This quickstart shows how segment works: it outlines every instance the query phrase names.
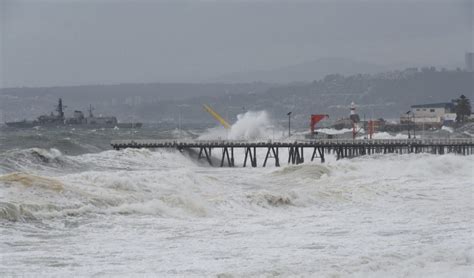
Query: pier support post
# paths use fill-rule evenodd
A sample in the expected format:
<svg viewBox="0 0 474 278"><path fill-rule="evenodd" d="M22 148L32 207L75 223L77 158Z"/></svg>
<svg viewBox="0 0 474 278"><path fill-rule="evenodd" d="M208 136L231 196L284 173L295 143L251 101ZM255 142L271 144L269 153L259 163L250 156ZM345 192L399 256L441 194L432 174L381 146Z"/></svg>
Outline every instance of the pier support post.
<svg viewBox="0 0 474 278"><path fill-rule="evenodd" d="M271 155L271 151L273 153L273 158L275 159L275 166L278 167L280 166L279 159L278 151L278 147L268 147L267 153L263 164L263 167L266 167L266 164L269 157L272 157Z"/></svg>
<svg viewBox="0 0 474 278"><path fill-rule="evenodd" d="M236 166L235 165L234 152L234 147L231 147L231 159L232 167Z"/></svg>
<svg viewBox="0 0 474 278"><path fill-rule="evenodd" d="M311 161L313 161L316 156L316 153L318 148L316 147L315 146L312 154Z"/></svg>
<svg viewBox="0 0 474 278"><path fill-rule="evenodd" d="M198 161L199 160L203 157L203 153L204 154L209 164L212 166L211 155L211 148L209 147L210 148L205 147L201 147L200 150L198 157ZM209 150L209 151L207 150L208 148Z"/></svg>
<svg viewBox="0 0 474 278"><path fill-rule="evenodd" d="M223 167L225 159L227 160L227 163L229 167L234 167L233 160L233 151L231 152L232 154L232 158L229 154L228 147L224 147L222 150L222 154L221 165L219 166Z"/></svg>
<svg viewBox="0 0 474 278"><path fill-rule="evenodd" d="M313 153L312 156L311 161L312 161L317 157L316 155L318 151L319 154L319 158L321 159L321 163L324 163L325 162L324 151L324 147L314 147Z"/></svg>
<svg viewBox="0 0 474 278"><path fill-rule="evenodd" d="M291 164L300 164L304 162L304 158L303 147L298 147L294 146L296 147L290 147L289 149L288 162L289 165L291 161Z"/></svg>
<svg viewBox="0 0 474 278"><path fill-rule="evenodd" d="M294 147L290 147L289 149L288 158L288 164L290 164L290 161L293 165L295 162L295 152Z"/></svg>
<svg viewBox="0 0 474 278"><path fill-rule="evenodd" d="M243 168L244 167L246 167L247 159L248 157L250 160L252 168L253 167L257 167L256 152L256 147L253 147L253 154L252 152L252 148L250 147L246 147L244 162Z"/></svg>
<svg viewBox="0 0 474 278"><path fill-rule="evenodd" d="M298 164L304 163L304 147L302 147L301 146L300 151L298 154L298 161L297 165Z"/></svg>
<svg viewBox="0 0 474 278"><path fill-rule="evenodd" d="M279 149L277 146L276 148L272 148L273 153L274 155L275 161L275 165L276 167L280 167L279 156Z"/></svg>
<svg viewBox="0 0 474 278"><path fill-rule="evenodd" d="M202 157L203 149L205 149L201 147L198 155L198 159L199 161Z"/></svg>
<svg viewBox="0 0 474 278"><path fill-rule="evenodd" d="M340 148L336 148L335 151L337 155L337 160L338 160L345 157L344 154L344 148L342 147L338 147Z"/></svg>
<svg viewBox="0 0 474 278"><path fill-rule="evenodd" d="M253 152L253 157L254 159L252 163L252 167L257 167L257 158L256 151L256 147L254 147L253 150L254 154Z"/></svg>

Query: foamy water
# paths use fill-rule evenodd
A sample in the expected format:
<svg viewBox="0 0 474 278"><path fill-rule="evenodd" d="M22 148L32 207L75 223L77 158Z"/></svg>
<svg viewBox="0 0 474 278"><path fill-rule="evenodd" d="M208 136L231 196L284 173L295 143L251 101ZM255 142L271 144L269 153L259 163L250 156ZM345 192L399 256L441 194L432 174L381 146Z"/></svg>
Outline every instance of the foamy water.
<svg viewBox="0 0 474 278"><path fill-rule="evenodd" d="M274 122L266 111L249 111L245 113L237 115L237 121L232 124L231 128L226 130L225 128L220 126L212 128L199 136L199 139L205 140L212 139L216 139L221 140L225 139L232 140L275 140L285 138L287 137L287 130L278 125Z"/></svg>
<svg viewBox="0 0 474 278"><path fill-rule="evenodd" d="M381 155L336 161L332 156L327 156L327 163L309 162L311 153L305 153L307 163L296 166L286 166L286 151L281 149L282 167L274 167L271 159L267 168L229 168L209 167L204 161L196 162L195 153L160 150L156 151L142 150L103 151L72 156L55 149L28 148L5 151L0 161L0 245L1 255L0 276L117 276L231 276L380 277L472 277L473 265L473 156L447 155ZM236 151L236 163L241 166L244 152ZM263 150L258 153L259 166L265 154ZM215 149L214 156L219 159L220 152Z"/></svg>
<svg viewBox="0 0 474 278"><path fill-rule="evenodd" d="M1 199L2 266L0 270L3 274L111 275L118 274L193 275L309 275L316 273L326 276L332 275L415 276L421 275L450 276L454 274L469 276L472 272L472 213L472 157L414 155L370 157L276 168L212 168L198 165L179 152L152 152L144 150L125 150L63 158L79 165L91 165L90 169L78 172L48 175L39 169L30 174L7 174L0 177Z"/></svg>

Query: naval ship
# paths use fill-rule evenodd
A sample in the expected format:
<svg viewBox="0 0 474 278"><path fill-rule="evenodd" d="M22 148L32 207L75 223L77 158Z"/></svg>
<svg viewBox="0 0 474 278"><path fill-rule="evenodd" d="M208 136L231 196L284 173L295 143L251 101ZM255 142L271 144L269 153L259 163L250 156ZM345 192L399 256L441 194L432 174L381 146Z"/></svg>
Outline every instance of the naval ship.
<svg viewBox="0 0 474 278"><path fill-rule="evenodd" d="M96 117L92 114L93 110L92 106L89 107L89 115L86 117L83 112L78 110L74 111L73 116L69 118L65 117L64 110L67 106L63 106L62 99L60 98L56 107L56 113L51 112L50 115L40 115L37 119L32 121L6 122L5 124L10 127L21 128L30 128L38 126L53 127L61 127L66 126L86 128L140 128L143 124L138 122L134 123L119 123L116 117L111 116L107 117Z"/></svg>

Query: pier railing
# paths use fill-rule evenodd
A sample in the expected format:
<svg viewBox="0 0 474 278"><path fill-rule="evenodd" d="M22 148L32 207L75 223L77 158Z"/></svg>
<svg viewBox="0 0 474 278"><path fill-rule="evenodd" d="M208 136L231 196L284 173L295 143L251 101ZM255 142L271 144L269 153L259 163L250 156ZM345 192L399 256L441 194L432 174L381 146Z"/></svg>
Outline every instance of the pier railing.
<svg viewBox="0 0 474 278"><path fill-rule="evenodd" d="M117 150L125 148L168 148L177 149L181 151L187 149L199 149L198 159L205 158L212 166L212 150L217 148L222 149L221 166L227 165L231 167L235 166L234 157L234 149L244 149L245 155L243 166L246 167L248 158L253 167L257 167L257 149L266 149L266 156L263 165L265 168L268 158L274 158L276 167L280 165L279 156L279 151L281 148L288 149L288 163L295 164L299 164L304 162L304 150L308 148L313 148L311 159L320 158L321 162L325 162L325 154L332 153L336 155L337 159L365 155L395 153L426 153L439 154L452 153L468 155L473 153L474 141L472 138L448 139L429 138L431 139L330 139L314 140L310 139L298 140L257 140L253 141L245 140L153 140L145 139L115 140L111 142L112 147Z"/></svg>

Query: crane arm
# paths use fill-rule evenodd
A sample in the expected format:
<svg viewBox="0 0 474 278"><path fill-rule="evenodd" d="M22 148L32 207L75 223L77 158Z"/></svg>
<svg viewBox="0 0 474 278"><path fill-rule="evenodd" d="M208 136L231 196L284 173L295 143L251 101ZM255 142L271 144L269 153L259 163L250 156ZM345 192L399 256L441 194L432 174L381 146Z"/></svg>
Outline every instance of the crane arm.
<svg viewBox="0 0 474 278"><path fill-rule="evenodd" d="M207 112L223 125L226 129L230 129L231 127L231 125L221 116L209 106L205 104L203 106L206 111Z"/></svg>

